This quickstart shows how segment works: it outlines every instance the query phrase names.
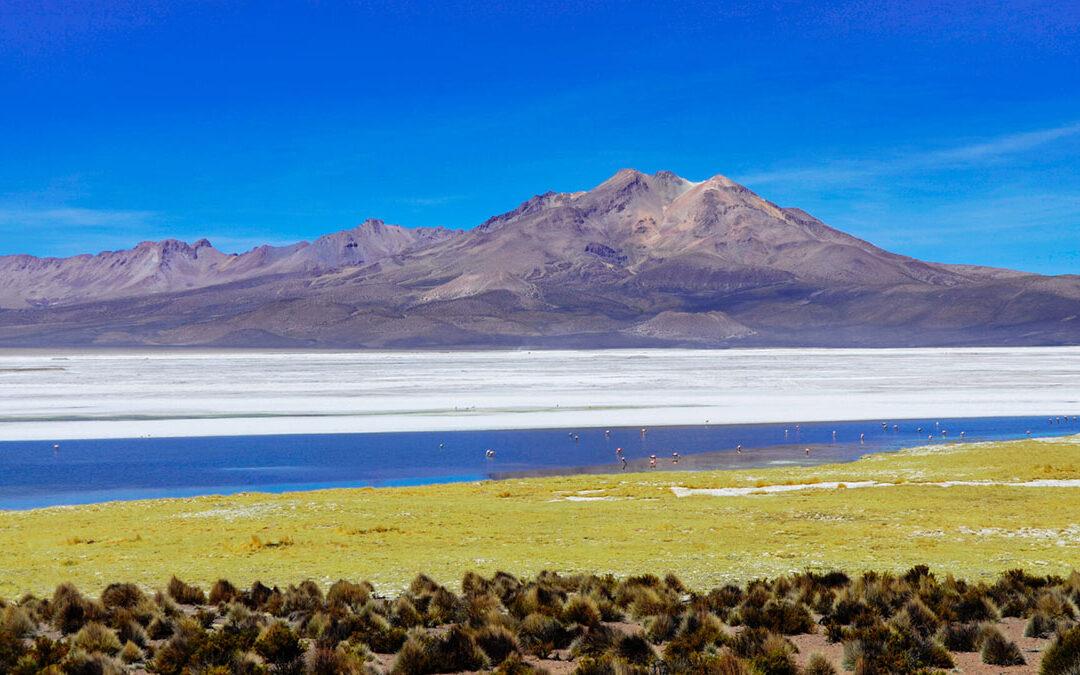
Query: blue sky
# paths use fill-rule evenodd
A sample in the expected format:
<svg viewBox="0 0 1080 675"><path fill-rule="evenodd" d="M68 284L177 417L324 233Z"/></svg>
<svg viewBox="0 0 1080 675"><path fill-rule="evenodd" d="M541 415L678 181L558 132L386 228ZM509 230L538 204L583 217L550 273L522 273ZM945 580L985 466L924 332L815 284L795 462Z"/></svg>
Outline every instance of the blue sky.
<svg viewBox="0 0 1080 675"><path fill-rule="evenodd" d="M801 207L828 223L894 251L936 261L1004 266L1047 273L1080 273L1080 2L837 3L555 2L156 2L3 0L0 11L0 254L66 255L129 247L144 239L207 237L224 251L244 250L260 243L287 243L354 226L369 216L409 226L471 227L539 192L589 189L622 167L672 171L696 181L721 172L780 205Z"/></svg>

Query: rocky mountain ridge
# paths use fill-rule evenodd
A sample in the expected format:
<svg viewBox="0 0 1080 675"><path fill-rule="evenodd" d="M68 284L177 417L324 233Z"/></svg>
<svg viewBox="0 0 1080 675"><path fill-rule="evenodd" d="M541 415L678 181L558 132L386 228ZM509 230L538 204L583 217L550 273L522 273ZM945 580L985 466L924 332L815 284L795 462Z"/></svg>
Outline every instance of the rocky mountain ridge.
<svg viewBox="0 0 1080 675"><path fill-rule="evenodd" d="M800 209L780 207L721 175L696 183L664 171L649 175L626 168L590 191L540 194L470 230L410 229L370 219L358 228L283 247L264 246L236 256L219 252L207 242L145 242L132 250L63 259L6 256L0 262L0 345L34 344L388 348L393 347L550 347L819 345L824 346L907 346L1080 343L1080 276L1051 277L984 267L936 264L894 254L828 226Z"/></svg>

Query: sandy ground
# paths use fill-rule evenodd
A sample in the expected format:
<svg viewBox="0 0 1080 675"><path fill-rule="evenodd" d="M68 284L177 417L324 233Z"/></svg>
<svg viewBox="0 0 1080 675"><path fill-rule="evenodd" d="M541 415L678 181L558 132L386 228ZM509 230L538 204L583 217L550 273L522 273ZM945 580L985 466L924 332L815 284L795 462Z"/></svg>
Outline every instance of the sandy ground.
<svg viewBox="0 0 1080 675"><path fill-rule="evenodd" d="M0 439L13 440L405 431L677 425L892 418L1075 414L1080 406L1080 347L1045 348L837 350L821 349L416 352L126 351L0 351Z"/></svg>

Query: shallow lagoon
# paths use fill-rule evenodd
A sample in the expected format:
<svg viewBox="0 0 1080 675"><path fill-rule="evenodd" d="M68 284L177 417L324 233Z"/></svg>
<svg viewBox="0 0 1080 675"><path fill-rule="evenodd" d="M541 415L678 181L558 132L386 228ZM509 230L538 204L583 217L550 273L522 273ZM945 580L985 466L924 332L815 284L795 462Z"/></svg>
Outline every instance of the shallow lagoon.
<svg viewBox="0 0 1080 675"><path fill-rule="evenodd" d="M965 441L1001 440L1024 437L1030 428L1034 437L1080 433L1080 424L1065 419L995 417L991 418L891 420L884 429L879 421L783 424L652 427L644 435L636 428L553 430L484 431L73 440L53 444L39 441L0 442L0 509L21 509L55 505L252 491L277 492L343 487L410 485L588 472L650 471L650 454L657 457L656 470L695 470L790 466L851 461L866 453L891 450L934 442ZM625 469L615 453L620 446L627 461ZM681 453L675 464L672 452Z"/></svg>

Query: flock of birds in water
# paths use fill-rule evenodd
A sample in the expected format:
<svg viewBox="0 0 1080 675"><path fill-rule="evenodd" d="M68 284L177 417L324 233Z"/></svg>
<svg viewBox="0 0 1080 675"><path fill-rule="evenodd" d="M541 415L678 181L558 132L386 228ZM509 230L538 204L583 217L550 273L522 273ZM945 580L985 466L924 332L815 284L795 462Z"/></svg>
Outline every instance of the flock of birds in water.
<svg viewBox="0 0 1080 675"><path fill-rule="evenodd" d="M1048 424L1080 424L1080 417L1066 415L1047 418ZM622 469L626 468L628 463L622 447L618 447L615 452ZM940 428L940 422L935 422L935 430L943 440L948 438L948 430ZM656 454L649 454L649 468L657 468L657 458ZM680 452L671 452L671 464L678 464L681 458ZM492 461L496 456L496 450L486 449L485 457ZM568 432L568 437L572 442L578 443L580 436L572 432ZM738 455L743 455L743 444L737 444L735 450ZM790 428L784 428L784 440L790 439ZM865 433L859 433L859 444L865 444ZM881 422L882 430L887 432L889 427L888 422ZM643 439L647 436L648 428L642 428L640 434ZM794 424L795 434L800 434L801 424ZM805 457L810 457L811 447L804 447ZM59 444L53 444L54 454L58 454L60 449ZM833 442L837 440L837 430L833 430L831 434ZM927 437L927 441L933 441L936 435L932 432ZM892 424L893 432L899 432L899 424ZM965 439L966 431L959 431L959 439ZM921 437L923 430L921 426L916 428L916 432ZM604 430L605 438L610 438L611 430ZM1032 433L1031 429L1027 429L1025 434L1030 437ZM445 444L440 442L439 449L444 450ZM705 420L707 426L709 421Z"/></svg>
<svg viewBox="0 0 1080 675"><path fill-rule="evenodd" d="M1049 424L1070 424L1070 415L1046 418ZM618 447L615 452L622 469L626 468L628 463L622 447ZM935 422L935 430L943 440L948 438L948 429L942 429L939 422ZM657 458L656 454L649 454L649 468L657 468ZM671 459L671 464L678 464L681 458L679 452L672 452ZM495 458L497 453L491 449L487 449L484 456L489 460ZM568 438L576 444L580 437L572 432L568 432ZM743 455L743 444L737 444L735 450L738 455ZM1080 424L1080 416L1071 416L1071 424ZM790 428L784 428L784 440L790 439ZM859 433L859 444L865 444L865 433ZM811 457L811 447L804 447L805 457ZM889 428L888 422L881 422L882 430L887 432ZM648 429L643 427L640 432L642 439L646 437ZM795 433L799 434L801 430L801 424L794 424ZM923 433L923 427L919 426L915 429L920 438ZM837 430L833 430L831 434L833 442L837 440ZM927 441L933 441L935 437L934 432L927 435ZM899 424L892 424L893 432L899 432ZM959 431L959 439L965 439L966 431ZM610 438L611 430L604 430L605 438ZM1030 437L1032 433L1031 429L1027 429L1025 435ZM445 446L441 442L438 449L443 450ZM706 426L709 421L705 420Z"/></svg>

